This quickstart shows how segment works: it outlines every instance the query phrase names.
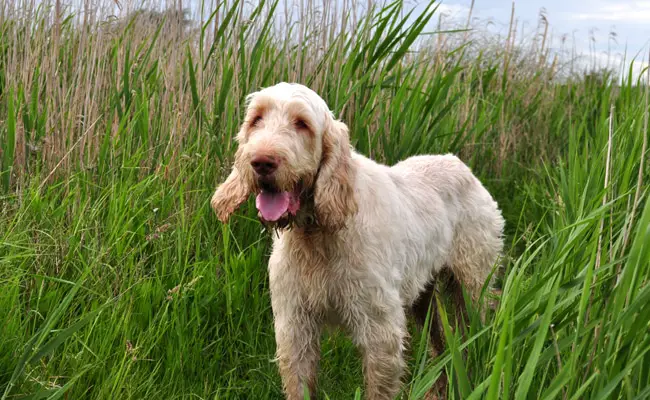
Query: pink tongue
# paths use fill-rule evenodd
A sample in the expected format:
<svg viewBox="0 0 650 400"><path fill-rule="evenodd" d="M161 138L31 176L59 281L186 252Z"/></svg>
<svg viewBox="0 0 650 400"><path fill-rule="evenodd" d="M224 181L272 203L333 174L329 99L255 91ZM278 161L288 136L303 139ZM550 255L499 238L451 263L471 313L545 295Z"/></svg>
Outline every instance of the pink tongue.
<svg viewBox="0 0 650 400"><path fill-rule="evenodd" d="M290 194L287 192L274 193L263 191L256 197L256 206L262 215L263 218L268 221L276 221L289 209L290 203Z"/></svg>

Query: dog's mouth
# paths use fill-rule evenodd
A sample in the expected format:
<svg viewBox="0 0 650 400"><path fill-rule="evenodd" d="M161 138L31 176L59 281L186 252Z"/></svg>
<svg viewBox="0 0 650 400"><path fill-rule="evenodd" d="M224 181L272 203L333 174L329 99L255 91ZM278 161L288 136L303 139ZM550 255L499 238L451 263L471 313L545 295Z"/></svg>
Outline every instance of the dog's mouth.
<svg viewBox="0 0 650 400"><path fill-rule="evenodd" d="M292 191L282 191L277 189L274 185L266 184L262 184L261 189L256 198L256 206L262 219L267 222L277 222L283 219L287 219L296 215L300 207L300 203L301 185L296 184Z"/></svg>

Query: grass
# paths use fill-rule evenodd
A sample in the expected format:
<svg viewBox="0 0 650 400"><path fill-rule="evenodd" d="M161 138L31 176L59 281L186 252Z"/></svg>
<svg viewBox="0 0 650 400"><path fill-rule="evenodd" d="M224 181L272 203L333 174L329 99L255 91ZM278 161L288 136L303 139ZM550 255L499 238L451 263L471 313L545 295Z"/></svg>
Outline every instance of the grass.
<svg viewBox="0 0 650 400"><path fill-rule="evenodd" d="M275 347L265 265L270 243L248 202L228 225L219 224L209 207L209 198L230 167L245 94L278 81L300 81L316 89L349 126L356 149L389 165L412 154L454 152L469 164L497 199L507 220L507 251L499 278L504 297L483 325L474 314L466 337L457 336L447 324L448 351L436 359L426 358L426 343L414 329L404 394L420 399L442 370L452 379L449 398L641 399L650 397L650 206L647 200L648 85L627 75L620 84L607 73L561 76L561 60L551 58L549 41L515 42L515 27L493 47L478 46L474 32L430 32L437 19L435 4L418 16L396 1L360 14L347 3L327 3L323 13L310 1L297 8L298 17L286 19L282 3L266 1L255 8L237 1L206 5L205 19L192 23L178 10L134 14L111 20L106 9L68 8L46 2L36 6L11 1L0 4L0 393L1 399L281 398L281 385L273 359ZM362 393L361 367L356 350L345 336L335 331L325 335L319 383L330 399L351 398Z"/></svg>

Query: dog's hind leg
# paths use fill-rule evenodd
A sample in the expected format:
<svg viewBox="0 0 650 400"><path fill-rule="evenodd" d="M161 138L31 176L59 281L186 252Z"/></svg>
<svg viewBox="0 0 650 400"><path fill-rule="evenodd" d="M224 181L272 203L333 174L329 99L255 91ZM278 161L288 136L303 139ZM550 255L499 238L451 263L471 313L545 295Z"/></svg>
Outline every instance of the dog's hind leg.
<svg viewBox="0 0 650 400"><path fill-rule="evenodd" d="M438 277L428 283L411 308L415 321L419 329L424 329L427 318L429 315L428 335L429 347L429 355L434 359L444 352L445 342L440 317L435 299L437 295L436 288L438 281ZM443 370L440 376L434 384L425 395L425 399L430 400L441 400L446 399L446 395L448 382L446 374Z"/></svg>
<svg viewBox="0 0 650 400"><path fill-rule="evenodd" d="M437 357L444 352L446 346L442 323L435 297L445 295L453 305L454 312L449 314L451 327L459 326L464 335L469 319L461 284L449 266L445 266L420 294L411 308L412 313L419 329L424 329L427 316L429 316L429 338L430 349L429 353L432 358ZM442 400L447 398L448 379L444 370L438 379L425 395L425 400ZM441 303L446 303L441 299Z"/></svg>
<svg viewBox="0 0 650 400"><path fill-rule="evenodd" d="M436 288L437 278L427 284L423 292L422 291L411 308L412 313L419 329L423 329L425 326L427 315L429 315L429 342L431 346L430 355L435 358L443 352L445 344L437 306L435 301L436 293Z"/></svg>
<svg viewBox="0 0 650 400"><path fill-rule="evenodd" d="M460 228L455 232L449 266L455 280L450 281L449 290L454 298L454 303L460 305L464 304L462 293L462 287L467 291L475 307L479 307L481 319L485 320L485 308L479 304L484 286L486 294L491 294L493 290L493 280L491 275L501 252L503 244L500 235L501 224L497 223L492 224L487 221L473 221L473 223L462 224Z"/></svg>

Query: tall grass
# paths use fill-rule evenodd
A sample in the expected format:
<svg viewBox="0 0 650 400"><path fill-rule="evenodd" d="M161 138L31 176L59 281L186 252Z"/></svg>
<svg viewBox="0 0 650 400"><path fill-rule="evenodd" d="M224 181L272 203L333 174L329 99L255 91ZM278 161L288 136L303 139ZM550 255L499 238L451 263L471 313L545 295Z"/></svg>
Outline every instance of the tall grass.
<svg viewBox="0 0 650 400"><path fill-rule="evenodd" d="M350 127L353 144L361 152L389 165L412 154L454 152L467 162L496 197L506 216L508 248L499 278L504 293L498 306L482 324L473 311L470 330L462 338L447 324L448 351L436 359L427 358L426 343L414 329L405 395L420 399L443 370L450 378L449 398L640 399L650 396L649 209L647 200L648 85L627 74L621 85L607 75L579 75L557 80L562 60L551 59L548 39L517 43L515 26L503 41L486 48L470 31L444 32L438 29L436 3L419 15L396 1L366 9L366 2L301 3L292 16L279 1L251 5L237 0L204 5L205 18L192 20L179 9L136 12L110 19L111 3L65 9L59 2L35 5L10 1L0 4L0 389L3 398L281 398L280 380L273 359L274 343L265 267L269 239L256 220L253 208L248 203L227 226L219 224L209 208L210 194L229 168L246 93L280 81L298 81L315 88ZM351 342L334 331L324 338L320 388L333 399L351 398L362 384L361 367Z"/></svg>

